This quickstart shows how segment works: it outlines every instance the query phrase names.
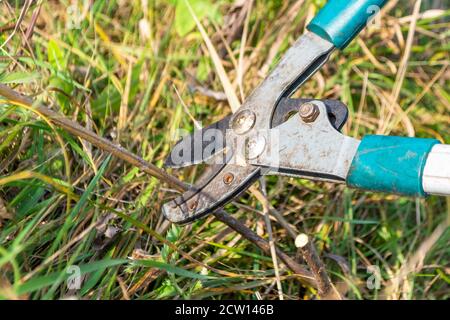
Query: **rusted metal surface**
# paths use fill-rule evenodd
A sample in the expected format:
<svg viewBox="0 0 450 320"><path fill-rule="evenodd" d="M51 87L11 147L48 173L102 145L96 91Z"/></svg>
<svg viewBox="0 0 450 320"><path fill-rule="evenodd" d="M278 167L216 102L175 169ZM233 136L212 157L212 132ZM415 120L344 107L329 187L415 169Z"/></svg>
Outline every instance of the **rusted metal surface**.
<svg viewBox="0 0 450 320"><path fill-rule="evenodd" d="M261 168L248 163L245 154L247 150L247 143L253 139L257 139L257 132L269 132L272 127L272 118L281 99L288 97L301 85L313 75L327 60L334 48L333 44L312 33L306 33L291 47L274 70L249 97L231 119L232 127L238 130L226 130L225 149L227 156L227 162L218 169L215 174L207 178L205 183L196 186L182 196L164 205L163 212L166 218L175 223L186 223L209 213L221 207L246 190L261 174ZM228 184L223 182L229 180L224 176L230 172L234 173L234 180ZM263 146L266 150L267 139ZM258 150L258 154L265 150ZM241 119L242 115L248 116Z"/></svg>
<svg viewBox="0 0 450 320"><path fill-rule="evenodd" d="M320 101L314 101L313 104L318 108L319 112L315 121L311 123L307 123L300 120L300 114L293 117L281 125L273 129L278 131L278 136L282 138L277 141L272 141L261 155L254 160L250 161L251 164L265 167L269 169L266 174L284 175L336 182L341 183L345 182L351 163L358 148L360 141L344 135L337 131L331 123L327 113L325 104Z"/></svg>

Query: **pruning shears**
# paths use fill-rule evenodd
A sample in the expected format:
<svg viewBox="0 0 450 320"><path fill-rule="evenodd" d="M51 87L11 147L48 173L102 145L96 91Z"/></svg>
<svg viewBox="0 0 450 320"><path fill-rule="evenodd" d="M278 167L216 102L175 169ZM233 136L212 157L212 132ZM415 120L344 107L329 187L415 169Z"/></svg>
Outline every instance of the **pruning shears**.
<svg viewBox="0 0 450 320"><path fill-rule="evenodd" d="M365 136L361 141L344 135L340 131L349 116L346 105L336 100L306 99L290 99L291 95L317 71L324 65L333 51L345 48L349 43L364 27L376 12L386 4L387 0L329 0L307 27L308 31L295 42L269 76L259 85L234 114L210 126L198 130L182 139L177 143L166 161L166 166L178 168L203 163L211 164L209 173L203 175L192 188L181 196L165 204L162 209L165 217L172 222L182 224L193 221L218 209L236 198L250 187L259 177L266 175L279 175L305 178L312 180L344 183L353 188L421 197L429 194L450 195L450 145L441 144L439 140L375 135Z"/></svg>

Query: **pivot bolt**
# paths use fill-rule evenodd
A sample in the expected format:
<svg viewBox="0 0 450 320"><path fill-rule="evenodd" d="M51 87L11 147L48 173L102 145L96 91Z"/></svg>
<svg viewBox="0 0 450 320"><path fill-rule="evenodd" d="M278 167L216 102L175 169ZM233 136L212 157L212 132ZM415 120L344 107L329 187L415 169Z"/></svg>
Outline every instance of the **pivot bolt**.
<svg viewBox="0 0 450 320"><path fill-rule="evenodd" d="M249 110L244 110L235 115L235 116L232 121L231 127L236 133L240 135L245 133L252 129L255 123L256 117L255 113Z"/></svg>
<svg viewBox="0 0 450 320"><path fill-rule="evenodd" d="M302 120L306 123L311 123L315 121L319 115L320 111L317 105L313 103L309 102L308 102L301 105L299 110L299 114Z"/></svg>
<svg viewBox="0 0 450 320"><path fill-rule="evenodd" d="M251 160L256 158L262 154L264 150L266 145L266 141L264 137L262 136L256 136L258 137L251 138L247 143L246 147L246 151L247 159Z"/></svg>

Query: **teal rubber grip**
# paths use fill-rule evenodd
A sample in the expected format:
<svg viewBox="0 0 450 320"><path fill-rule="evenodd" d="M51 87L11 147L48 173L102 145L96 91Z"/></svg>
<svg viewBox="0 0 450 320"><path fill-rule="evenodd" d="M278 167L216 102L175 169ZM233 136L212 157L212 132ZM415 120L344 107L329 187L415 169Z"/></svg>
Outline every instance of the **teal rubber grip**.
<svg viewBox="0 0 450 320"><path fill-rule="evenodd" d="M430 139L370 135L364 137L360 144L352 163L347 178L347 185L353 188L382 192L400 194L410 196L426 196L422 184L422 178L425 165L429 153L433 146L440 143L438 140Z"/></svg>
<svg viewBox="0 0 450 320"><path fill-rule="evenodd" d="M307 27L307 29L328 41L334 44L337 48L342 49L346 47L359 33L367 24L380 10L387 2L387 0L330 0L319 12Z"/></svg>

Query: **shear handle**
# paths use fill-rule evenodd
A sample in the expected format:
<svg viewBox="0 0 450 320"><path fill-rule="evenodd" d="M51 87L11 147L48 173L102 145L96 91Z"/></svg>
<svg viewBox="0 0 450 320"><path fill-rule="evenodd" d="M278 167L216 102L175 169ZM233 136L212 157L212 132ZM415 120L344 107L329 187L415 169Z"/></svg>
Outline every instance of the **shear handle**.
<svg viewBox="0 0 450 320"><path fill-rule="evenodd" d="M434 139L428 139L401 137L370 135L363 138L352 162L347 179L347 183L350 187L375 191L393 193L419 197L431 194L444 195L450 195L450 145L445 145Z"/></svg>
<svg viewBox="0 0 450 320"><path fill-rule="evenodd" d="M328 41L333 43L337 48L342 49L348 45L381 9L387 2L387 0L329 0L307 27L311 31Z"/></svg>

